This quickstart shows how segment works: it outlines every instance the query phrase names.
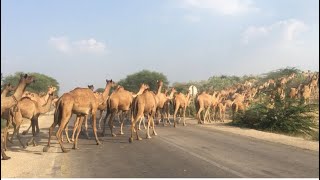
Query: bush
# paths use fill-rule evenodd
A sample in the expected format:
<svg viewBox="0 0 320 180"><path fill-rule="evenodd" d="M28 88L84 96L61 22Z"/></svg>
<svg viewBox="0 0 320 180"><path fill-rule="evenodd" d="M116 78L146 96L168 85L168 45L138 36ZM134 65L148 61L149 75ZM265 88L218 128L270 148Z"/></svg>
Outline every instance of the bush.
<svg viewBox="0 0 320 180"><path fill-rule="evenodd" d="M260 101L253 104L243 113L241 115L240 113L236 115L232 124L234 125L252 128L255 129L288 134L293 135L302 135L313 136L318 128L318 124L314 120L316 115L312 112L316 112L318 108L318 105L312 104L308 105L304 105L299 102L299 100L294 100L288 99L284 100L280 100L280 96L276 95L273 105L270 105L271 99L267 97L260 98Z"/></svg>

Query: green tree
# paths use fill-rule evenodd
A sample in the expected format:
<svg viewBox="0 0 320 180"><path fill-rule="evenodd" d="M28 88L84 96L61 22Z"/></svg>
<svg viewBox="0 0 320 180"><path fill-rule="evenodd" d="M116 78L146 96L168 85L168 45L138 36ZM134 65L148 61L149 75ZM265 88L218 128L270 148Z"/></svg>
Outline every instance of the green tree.
<svg viewBox="0 0 320 180"><path fill-rule="evenodd" d="M126 78L119 81L118 84L122 86L126 89L132 92L137 92L139 89L141 84L144 83L148 85L149 85L151 90L156 91L157 89L157 80L162 80L164 85L163 89L164 88L168 87L168 83L169 83L166 76L162 73L157 72L153 71L145 70L143 70L138 72L127 76Z"/></svg>
<svg viewBox="0 0 320 180"><path fill-rule="evenodd" d="M43 74L33 72L33 73L16 72L16 73L12 75L4 76L2 80L3 80L3 84L11 83L12 84L16 86L18 83L20 79L20 75L22 74L26 74L31 75L35 77L35 82L29 85L26 89L28 91L39 93L42 92L47 92L47 87L51 85L56 87L58 91L54 92L57 94L59 90L59 84L56 79L53 78Z"/></svg>

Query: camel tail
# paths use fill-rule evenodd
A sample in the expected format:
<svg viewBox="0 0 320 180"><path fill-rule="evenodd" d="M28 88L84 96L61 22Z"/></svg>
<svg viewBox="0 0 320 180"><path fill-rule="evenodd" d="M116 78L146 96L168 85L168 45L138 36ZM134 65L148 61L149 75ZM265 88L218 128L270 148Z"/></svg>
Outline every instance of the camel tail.
<svg viewBox="0 0 320 180"><path fill-rule="evenodd" d="M54 122L56 122L56 124L60 124L59 119L59 117L61 113L60 111L61 107L61 98L58 99L60 100L58 100L54 114Z"/></svg>
<svg viewBox="0 0 320 180"><path fill-rule="evenodd" d="M132 104L132 116L135 117L137 116L138 110L138 102L136 98L135 98Z"/></svg>

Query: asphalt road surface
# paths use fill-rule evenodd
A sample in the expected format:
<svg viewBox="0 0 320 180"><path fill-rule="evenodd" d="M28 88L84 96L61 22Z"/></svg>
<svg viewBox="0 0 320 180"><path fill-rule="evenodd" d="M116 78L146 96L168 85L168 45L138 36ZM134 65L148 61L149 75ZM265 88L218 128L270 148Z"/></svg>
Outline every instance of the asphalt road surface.
<svg viewBox="0 0 320 180"><path fill-rule="evenodd" d="M307 177L319 178L319 156L318 152L298 148L234 134L200 127L193 123L185 127L179 124L177 128L170 127L156 126L157 136L152 136L152 139L145 139L145 129L139 132L143 140L141 141L134 140L131 144L128 142L129 132L129 126L125 127L125 135L119 135L116 137L111 137L109 128L105 137L99 137L103 145L96 145L91 129L89 130L91 139L86 139L84 135L80 135L78 144L79 150L72 150L67 153L63 153L56 158L52 172L52 177L81 177L90 178L94 177L109 178L124 178L133 177L138 178L147 177L151 178L180 177L220 177L237 178L235 177L264 178L272 177L277 178L309 178ZM53 138L54 147L58 146L56 138ZM68 143L65 147L71 149L72 145ZM59 149L55 153L61 153ZM118 127L115 132L119 132Z"/></svg>

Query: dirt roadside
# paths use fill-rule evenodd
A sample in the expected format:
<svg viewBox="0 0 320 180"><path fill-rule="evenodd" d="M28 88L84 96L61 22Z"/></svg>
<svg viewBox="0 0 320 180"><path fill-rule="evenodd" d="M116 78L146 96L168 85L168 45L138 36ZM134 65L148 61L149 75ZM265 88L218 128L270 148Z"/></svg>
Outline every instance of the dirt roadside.
<svg viewBox="0 0 320 180"><path fill-rule="evenodd" d="M26 149L22 149L17 139L15 137L13 145L8 142L9 150L6 154L12 158L7 161L1 161L1 178L11 178L15 177L34 178L60 177L61 168L54 168L63 162L64 155L61 151L55 139L49 152L45 153L41 151L46 144L48 139L48 129L53 121L53 115L44 115L39 118L39 124L41 128L41 131L38 137L36 138L38 146L34 147L29 145ZM196 125L205 128L228 132L236 134L278 143L280 143L296 147L315 151L319 151L319 141L309 141L302 138L294 137L271 133L264 132L251 129L246 129L235 127L226 126L224 123L211 123L213 124L200 125ZM20 133L29 126L30 121L26 120L20 129ZM29 130L29 135L22 136L23 141L26 142L31 137L31 133ZM196 120L187 119L187 123L192 124L196 124Z"/></svg>

